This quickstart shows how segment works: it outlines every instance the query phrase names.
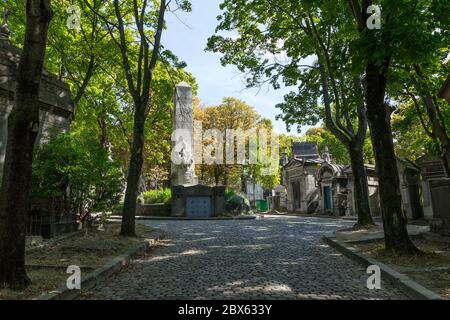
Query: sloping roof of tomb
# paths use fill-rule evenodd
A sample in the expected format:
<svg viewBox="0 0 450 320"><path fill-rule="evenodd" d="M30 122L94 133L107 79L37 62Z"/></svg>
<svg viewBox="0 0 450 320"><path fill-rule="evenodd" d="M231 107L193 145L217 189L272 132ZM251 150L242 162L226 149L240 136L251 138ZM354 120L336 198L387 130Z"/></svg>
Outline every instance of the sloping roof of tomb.
<svg viewBox="0 0 450 320"><path fill-rule="evenodd" d="M294 157L294 158L307 160L312 159L320 159L320 156L318 152L318 147L316 142L292 142L292 153Z"/></svg>
<svg viewBox="0 0 450 320"><path fill-rule="evenodd" d="M289 160L288 163L282 168L286 168L294 166L318 166L325 162L324 161L324 160L320 158L316 159L306 159L302 157L297 157L295 156Z"/></svg>
<svg viewBox="0 0 450 320"><path fill-rule="evenodd" d="M408 169L416 172L420 172L420 167L416 164L407 158L405 158L397 157L397 161L406 169Z"/></svg>
<svg viewBox="0 0 450 320"><path fill-rule="evenodd" d="M75 110L75 104L72 99L70 90L68 85L58 79L55 75L51 74L44 70L41 82L39 97L41 103L53 109L60 109L66 113L73 114ZM15 88L17 70L21 54L21 49L11 44L9 41L2 39L0 42L0 95L8 96L11 99L13 99Z"/></svg>
<svg viewBox="0 0 450 320"><path fill-rule="evenodd" d="M364 164L365 170L366 168L366 173L372 175L376 175L376 166L372 164ZM346 165L343 170L344 173L348 174L352 174L352 169L351 165Z"/></svg>
<svg viewBox="0 0 450 320"><path fill-rule="evenodd" d="M346 178L345 169L347 167L346 165L342 165L327 163L323 163L317 174L318 179L320 180L320 178L325 171L331 171L332 173L333 178Z"/></svg>

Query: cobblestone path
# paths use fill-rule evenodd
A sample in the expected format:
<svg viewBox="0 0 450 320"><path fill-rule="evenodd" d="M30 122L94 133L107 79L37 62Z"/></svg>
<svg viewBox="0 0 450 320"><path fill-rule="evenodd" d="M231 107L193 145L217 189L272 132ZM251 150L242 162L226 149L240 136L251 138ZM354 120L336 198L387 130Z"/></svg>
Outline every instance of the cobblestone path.
<svg viewBox="0 0 450 320"><path fill-rule="evenodd" d="M338 228L350 227L352 223L340 220L309 217L281 217L267 216L259 220L197 221L147 221L143 223L152 227L166 230L168 235L162 246L158 248L147 258L136 263L84 295L83 299L407 299L401 292L383 281L381 290L368 290L366 286L367 275L364 269L326 245L321 240L322 235L329 235Z"/></svg>

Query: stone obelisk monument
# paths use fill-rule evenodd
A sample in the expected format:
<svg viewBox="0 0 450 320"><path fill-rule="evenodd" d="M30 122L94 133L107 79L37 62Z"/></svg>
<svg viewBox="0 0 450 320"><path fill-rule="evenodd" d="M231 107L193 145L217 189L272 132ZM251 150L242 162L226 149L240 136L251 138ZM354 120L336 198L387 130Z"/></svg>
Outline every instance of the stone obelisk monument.
<svg viewBox="0 0 450 320"><path fill-rule="evenodd" d="M194 140L193 110L192 101L192 88L189 84L182 82L176 86L175 91L173 118L172 151L171 180L172 186L190 186L198 184L198 179L195 174Z"/></svg>

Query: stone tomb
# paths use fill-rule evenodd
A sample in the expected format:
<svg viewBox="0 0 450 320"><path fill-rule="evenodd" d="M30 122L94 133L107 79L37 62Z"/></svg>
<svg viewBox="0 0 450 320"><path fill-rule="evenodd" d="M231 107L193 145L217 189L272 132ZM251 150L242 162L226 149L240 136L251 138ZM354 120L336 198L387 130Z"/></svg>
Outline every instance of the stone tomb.
<svg viewBox="0 0 450 320"><path fill-rule="evenodd" d="M55 76L44 71L42 77L39 95L40 109L40 125L36 145L48 141L52 136L63 132L67 132L73 117L75 106L68 87L65 83L61 81ZM21 54L21 50L17 47L11 44L8 38L9 34L7 27L6 19L5 17L0 32L0 181L2 177L4 165L8 132L8 119L14 104L14 96L16 84L16 74ZM72 231L78 227L76 223L75 217L62 214L60 210L52 203L43 202L39 203L35 201L28 216L28 220L27 235L35 235L47 237L52 237L62 233Z"/></svg>
<svg viewBox="0 0 450 320"><path fill-rule="evenodd" d="M171 179L172 195L172 202L171 215L175 217L204 218L217 217L224 213L225 207L225 187L219 186L211 187L198 184L198 179L195 174L195 162L194 133L192 99L192 88L188 84L183 82L176 86L175 93L173 118L172 153Z"/></svg>
<svg viewBox="0 0 450 320"><path fill-rule="evenodd" d="M433 218L430 223L431 231L446 236L450 236L450 178L440 178L430 182L430 187L431 191L434 214Z"/></svg>
<svg viewBox="0 0 450 320"><path fill-rule="evenodd" d="M183 186L181 185L172 187L172 216L194 218L207 218L220 216L224 213L225 203L225 186L219 186L211 187L202 185L188 186Z"/></svg>

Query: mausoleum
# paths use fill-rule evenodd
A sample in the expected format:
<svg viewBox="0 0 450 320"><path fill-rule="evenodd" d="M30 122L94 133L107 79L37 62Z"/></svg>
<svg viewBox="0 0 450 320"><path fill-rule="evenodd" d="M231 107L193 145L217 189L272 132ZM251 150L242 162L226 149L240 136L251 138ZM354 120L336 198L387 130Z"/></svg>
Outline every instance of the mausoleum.
<svg viewBox="0 0 450 320"><path fill-rule="evenodd" d="M40 111L40 125L36 145L49 140L52 136L62 132L68 131L70 124L73 119L75 106L68 86L60 79L55 76L45 71L43 71L39 95ZM14 104L14 99L16 83L16 75L21 54L21 50L9 41L9 30L7 26L7 13L5 10L3 23L0 29L0 180L3 175L3 171L8 133L8 119ZM74 218L64 219L56 212L46 204L44 205L49 211L44 218L40 215L34 219L28 218L34 221L33 226L28 233L32 233L49 237L65 231L68 224L74 226ZM38 212L41 205L35 203L33 211ZM70 222L62 222L62 220ZM60 222L60 226L56 225Z"/></svg>

